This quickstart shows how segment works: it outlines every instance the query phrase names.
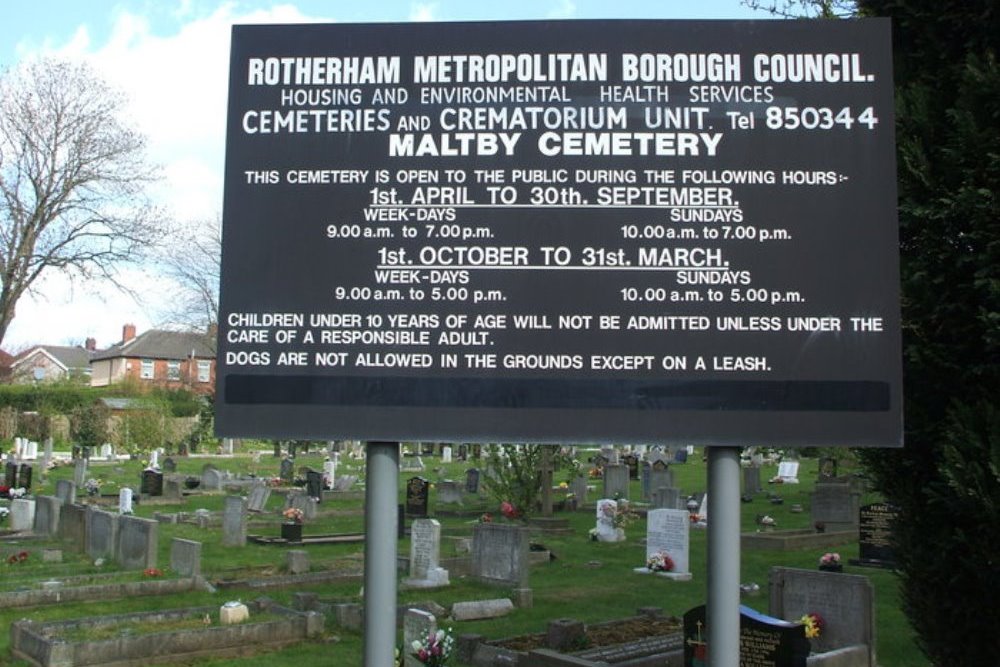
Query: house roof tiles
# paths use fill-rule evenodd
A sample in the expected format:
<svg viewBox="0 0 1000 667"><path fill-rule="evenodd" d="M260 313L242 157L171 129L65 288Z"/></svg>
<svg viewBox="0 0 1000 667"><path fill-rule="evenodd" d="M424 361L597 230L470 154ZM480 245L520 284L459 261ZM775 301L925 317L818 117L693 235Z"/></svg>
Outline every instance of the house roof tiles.
<svg viewBox="0 0 1000 667"><path fill-rule="evenodd" d="M126 342L114 345L94 355L93 361L116 358L143 358L177 360L182 360L192 358L215 359L215 337L202 332L179 332L160 330L150 330Z"/></svg>

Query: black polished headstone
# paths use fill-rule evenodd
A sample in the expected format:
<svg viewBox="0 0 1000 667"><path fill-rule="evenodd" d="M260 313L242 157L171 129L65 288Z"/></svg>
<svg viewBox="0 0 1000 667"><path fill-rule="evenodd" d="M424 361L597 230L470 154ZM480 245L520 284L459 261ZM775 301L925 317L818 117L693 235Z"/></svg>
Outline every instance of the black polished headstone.
<svg viewBox="0 0 1000 667"><path fill-rule="evenodd" d="M8 461L5 467L5 485L11 488L15 488L17 484L18 471L17 464L12 461Z"/></svg>
<svg viewBox="0 0 1000 667"><path fill-rule="evenodd" d="M286 458L281 461L279 473L280 480L285 483L291 483L294 477L294 464L291 459Z"/></svg>
<svg viewBox="0 0 1000 667"><path fill-rule="evenodd" d="M849 560L850 564L855 565L873 567L893 568L896 564L893 548L893 524L897 520L899 508L889 503L874 503L860 507L859 515L859 558Z"/></svg>
<svg viewBox="0 0 1000 667"><path fill-rule="evenodd" d="M148 469L143 471L141 481L140 493L144 495L153 496L163 496L163 474L157 470Z"/></svg>
<svg viewBox="0 0 1000 667"><path fill-rule="evenodd" d="M323 474L311 469L307 469L306 474L306 484L307 494L311 497L317 499L317 503L322 501L323 483Z"/></svg>
<svg viewBox="0 0 1000 667"><path fill-rule="evenodd" d="M428 512L429 492L429 482L421 477L412 477L407 481L406 490L405 511L407 516L416 517L426 517Z"/></svg>
<svg viewBox="0 0 1000 667"><path fill-rule="evenodd" d="M802 624L771 617L745 606L740 605L740 665L751 665L755 667L805 667L811 647ZM710 650L707 640L706 606L701 605L690 610L684 614L684 667L708 667Z"/></svg>
<svg viewBox="0 0 1000 667"><path fill-rule="evenodd" d="M18 477L18 486L24 488L26 492L31 490L33 471L31 465L24 463L20 466Z"/></svg>
<svg viewBox="0 0 1000 667"><path fill-rule="evenodd" d="M471 468L466 471L466 492L470 494L477 494L479 489L480 471L476 468Z"/></svg>
<svg viewBox="0 0 1000 667"><path fill-rule="evenodd" d="M622 460L624 464L628 466L629 472L629 479L634 480L639 480L639 457L633 454L625 455Z"/></svg>

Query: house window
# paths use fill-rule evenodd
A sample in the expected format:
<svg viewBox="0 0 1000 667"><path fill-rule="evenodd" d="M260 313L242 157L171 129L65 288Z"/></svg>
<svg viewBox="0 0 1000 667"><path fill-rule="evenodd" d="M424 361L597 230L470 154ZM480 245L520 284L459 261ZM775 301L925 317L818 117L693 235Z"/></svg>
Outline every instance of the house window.
<svg viewBox="0 0 1000 667"><path fill-rule="evenodd" d="M168 361L167 366L167 379L176 381L180 379L180 361Z"/></svg>
<svg viewBox="0 0 1000 667"><path fill-rule="evenodd" d="M150 359L142 359L141 362L141 366L140 379L154 379L154 361Z"/></svg>
<svg viewBox="0 0 1000 667"><path fill-rule="evenodd" d="M209 382L211 375L211 361L207 360L198 360L198 382Z"/></svg>

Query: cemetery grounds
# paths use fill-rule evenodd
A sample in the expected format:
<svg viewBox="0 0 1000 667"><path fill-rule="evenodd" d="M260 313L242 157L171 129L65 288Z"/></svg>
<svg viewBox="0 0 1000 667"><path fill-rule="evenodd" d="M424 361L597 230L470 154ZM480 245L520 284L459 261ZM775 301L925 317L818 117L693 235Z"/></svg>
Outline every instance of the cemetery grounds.
<svg viewBox="0 0 1000 667"><path fill-rule="evenodd" d="M38 586L39 582L96 574L102 582L178 577L168 569L172 537L202 542L201 572L217 591L199 591L0 609L0 629L22 618L41 622L208 606L216 608L211 623L218 624L218 608L228 601L250 602L264 595L288 607L295 592L315 592L324 603L361 603L364 543L311 544L291 547L249 542L243 547L223 546L221 516L226 492L195 492L175 504L136 502L134 515L150 519L156 514L211 510L216 518L204 529L192 523L160 523L156 573L123 570L111 561L97 565L71 545L52 539L0 540L0 593ZM569 519L571 530L568 534L534 533L531 540L546 547L555 558L531 566L532 607L493 620L456 622L438 618L438 626L460 634L480 634L491 640L545 631L548 620L570 617L590 624L633 616L641 607L661 607L667 615L678 616L706 600L706 530L690 531L690 583L655 579L633 573L645 560L645 521L640 519L626 527L627 541L607 544L590 540L588 533L594 526L594 501L600 497L601 479L595 478L586 505L574 512L558 511L556 517ZM403 504L406 480L417 473L432 482L428 514L441 523L441 565L447 569L449 559L459 557L456 548L485 511L502 523L501 513L485 494L464 497L462 506L437 504L434 482L450 478L464 486L466 468L485 466L485 461L442 463L440 457L423 457L427 469L421 473L400 472L399 502ZM209 666L264 665L271 667L314 665L362 665L362 634L337 625L334 617L328 615L322 636L281 648L238 657L196 660L186 663ZM867 576L874 586L878 660L882 667L918 667L929 664L916 646L912 632L900 608L897 580L891 571L847 566L845 572ZM798 485L766 483L777 473L777 464L761 468L762 492L740 507L742 531L756 531L758 514L771 515L778 529L810 529L809 496L818 477L818 460L802 459ZM768 569L775 565L815 570L822 551L838 551L844 562L859 555L856 541L827 549L780 552L742 550L741 582L759 584L760 593L743 598L742 603L766 613ZM207 462L238 477L250 474L266 479L278 477L279 459L272 457L269 443L246 441L234 457L176 456L177 473L198 477ZM356 484L352 491L322 502L317 518L305 521L304 536L363 533L363 486ZM511 592L452 574L448 587L425 590L399 590L399 604L432 601L444 607L460 601L509 597ZM99 480L109 511L116 511L119 486L138 487L143 461L91 462L88 476ZM311 572L329 572L328 581L253 588L252 583L285 576L286 551L290 548L307 550ZM670 465L683 495L706 490L706 467L699 450L684 464ZM248 535L279 536L284 496L273 491L262 514L249 517ZM44 479L36 472L32 493L53 496L57 479L73 479L72 465L51 469ZM295 466L323 469L322 448L297 456ZM28 665L10 657L10 631L0 632L0 665ZM343 457L336 476L354 474L363 481L364 463ZM45 549L61 549L63 562L42 562ZM640 481L630 481L630 498L641 498ZM556 470L554 484L569 481L569 470ZM409 538L400 539L399 556L409 556ZM598 452L580 448L577 456L582 461ZM861 504L879 501L877 494L865 493ZM772 505L767 493L779 494L785 502ZM260 449L259 463L254 464L249 450ZM556 489L553 500L560 501L567 490ZM86 490L78 489L78 502L86 500ZM790 511L796 503L806 510L800 514ZM841 462L841 474L853 472ZM401 565L400 582L407 576Z"/></svg>

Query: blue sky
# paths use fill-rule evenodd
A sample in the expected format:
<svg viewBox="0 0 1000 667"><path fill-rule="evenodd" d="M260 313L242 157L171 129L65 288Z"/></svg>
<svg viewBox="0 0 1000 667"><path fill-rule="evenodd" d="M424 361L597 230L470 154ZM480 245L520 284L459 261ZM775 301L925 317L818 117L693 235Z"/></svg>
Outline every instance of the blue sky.
<svg viewBox="0 0 1000 667"><path fill-rule="evenodd" d="M229 26L238 23L459 21L624 18L770 19L765 13L752 11L736 0L508 0L497 2L446 0L418 2L407 0L229 0L0 0L0 69L41 54L86 62L128 97L129 105L121 113L148 138L150 160L160 167L163 178L155 194L173 219L195 225L221 216ZM17 315L3 345L13 353L32 344L79 344L92 335L103 348L120 340L123 323L136 323L140 332L160 324L162 296L173 289L152 269L134 269L125 276L140 297L135 300L102 283L70 283L60 274L51 274L18 304Z"/></svg>

